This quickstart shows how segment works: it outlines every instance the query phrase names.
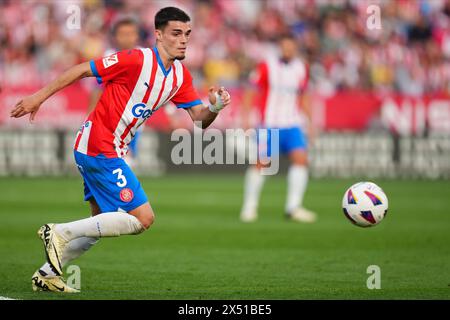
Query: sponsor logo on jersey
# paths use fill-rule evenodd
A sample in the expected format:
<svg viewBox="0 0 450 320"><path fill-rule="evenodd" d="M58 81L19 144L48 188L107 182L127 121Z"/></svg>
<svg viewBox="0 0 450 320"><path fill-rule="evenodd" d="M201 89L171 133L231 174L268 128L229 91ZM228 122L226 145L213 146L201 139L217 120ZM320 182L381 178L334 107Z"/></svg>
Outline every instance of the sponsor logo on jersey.
<svg viewBox="0 0 450 320"><path fill-rule="evenodd" d="M107 57L103 58L103 62L104 68L107 68L119 62L117 54L113 54Z"/></svg>
<svg viewBox="0 0 450 320"><path fill-rule="evenodd" d="M138 118L142 118L145 120L149 118L152 115L153 111L149 109L146 109L147 105L143 103L138 103L132 107L132 113L134 117Z"/></svg>
<svg viewBox="0 0 450 320"><path fill-rule="evenodd" d="M120 191L120 197L123 202L129 202L133 199L134 195L132 190L128 188L125 188Z"/></svg>

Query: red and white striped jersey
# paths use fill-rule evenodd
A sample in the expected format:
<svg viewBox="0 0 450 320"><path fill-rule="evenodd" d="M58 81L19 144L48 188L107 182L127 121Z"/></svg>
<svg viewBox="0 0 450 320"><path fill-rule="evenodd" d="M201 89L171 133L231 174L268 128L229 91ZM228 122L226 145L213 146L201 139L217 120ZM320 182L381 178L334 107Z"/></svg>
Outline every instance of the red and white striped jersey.
<svg viewBox="0 0 450 320"><path fill-rule="evenodd" d="M76 151L92 156L104 155L109 158L123 157L127 153L129 144L137 129L156 111L168 101L172 101L179 108L188 108L202 104L198 94L192 84L192 77L187 68L177 59L167 71L162 62L156 47L121 51L100 59L90 61L91 70L99 83L104 83L104 90L94 110L90 113L77 135L74 147Z"/></svg>
<svg viewBox="0 0 450 320"><path fill-rule="evenodd" d="M283 61L277 56L273 56L258 65L257 69L251 76L251 82L258 87L259 100L258 103L262 126L273 128L284 128L301 125L302 120L302 116L299 110L298 99L299 94L305 90L308 82L309 73L307 65L297 57L288 62Z"/></svg>

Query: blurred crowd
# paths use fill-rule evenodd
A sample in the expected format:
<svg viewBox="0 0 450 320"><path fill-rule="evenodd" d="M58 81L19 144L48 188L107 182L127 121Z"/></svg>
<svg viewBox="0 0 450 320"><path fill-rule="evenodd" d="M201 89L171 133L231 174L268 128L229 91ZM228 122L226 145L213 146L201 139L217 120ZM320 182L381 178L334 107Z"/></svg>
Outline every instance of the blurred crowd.
<svg viewBox="0 0 450 320"><path fill-rule="evenodd" d="M170 5L179 7L191 15L193 30L185 63L190 69L198 86L207 86L211 83L220 83L231 88L245 87L249 74L258 62L275 49L276 40L281 33L292 32L298 40L300 55L309 63L312 89L326 95L342 90L372 90L383 93L397 92L408 95L419 95L440 92L450 93L450 0L371 0L185 0L181 1L153 0L81 0L77 1L9 0L0 0L0 85L19 86L30 84L43 84L74 64L101 56L105 51L114 47L111 41L111 26L120 16L129 15L135 16L141 24L141 46L150 46L154 45L153 28L153 17L160 8ZM381 10L381 29L368 28L367 21L374 12L366 10L370 4L378 5Z"/></svg>

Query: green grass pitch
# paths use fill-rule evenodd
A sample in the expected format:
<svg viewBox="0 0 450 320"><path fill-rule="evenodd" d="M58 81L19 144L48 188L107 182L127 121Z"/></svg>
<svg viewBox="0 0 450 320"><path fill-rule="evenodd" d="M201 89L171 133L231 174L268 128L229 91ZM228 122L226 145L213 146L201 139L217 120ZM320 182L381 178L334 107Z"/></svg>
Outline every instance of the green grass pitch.
<svg viewBox="0 0 450 320"><path fill-rule="evenodd" d="M286 189L285 176L270 177L266 182L261 199L259 220L253 224L239 223L238 216L243 192L243 175L170 175L165 177L141 179L156 214L156 220L151 229L142 235L103 239L85 255L71 263L81 267L81 293L76 295L31 292L31 274L44 262L44 251L36 233L40 225L51 222L63 222L85 218L89 213L87 204L83 202L81 178L0 178L0 296L21 299L450 299L450 181L376 181L387 193L390 203L389 213L384 221L374 228L364 229L353 226L343 215L341 207L342 192L356 180L311 180L304 204L320 214L318 223L308 225L285 221L282 216ZM378 265L381 269L381 290L369 290L366 285L368 265Z"/></svg>

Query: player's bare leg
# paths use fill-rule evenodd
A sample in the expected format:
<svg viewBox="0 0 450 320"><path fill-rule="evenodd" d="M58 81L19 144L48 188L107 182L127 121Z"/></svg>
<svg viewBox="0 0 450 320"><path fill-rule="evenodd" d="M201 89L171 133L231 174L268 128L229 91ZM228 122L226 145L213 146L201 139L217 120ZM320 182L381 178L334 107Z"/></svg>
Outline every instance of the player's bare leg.
<svg viewBox="0 0 450 320"><path fill-rule="evenodd" d="M295 149L289 153L289 158L291 165L288 171L288 190L285 210L289 218L295 221L310 223L317 221L317 216L315 213L304 208L302 204L308 181L308 159L306 150L300 149Z"/></svg>
<svg viewBox="0 0 450 320"><path fill-rule="evenodd" d="M91 197L93 198L89 199L89 203L91 210L91 216L95 216L101 213L101 210L96 201L95 198Z"/></svg>

